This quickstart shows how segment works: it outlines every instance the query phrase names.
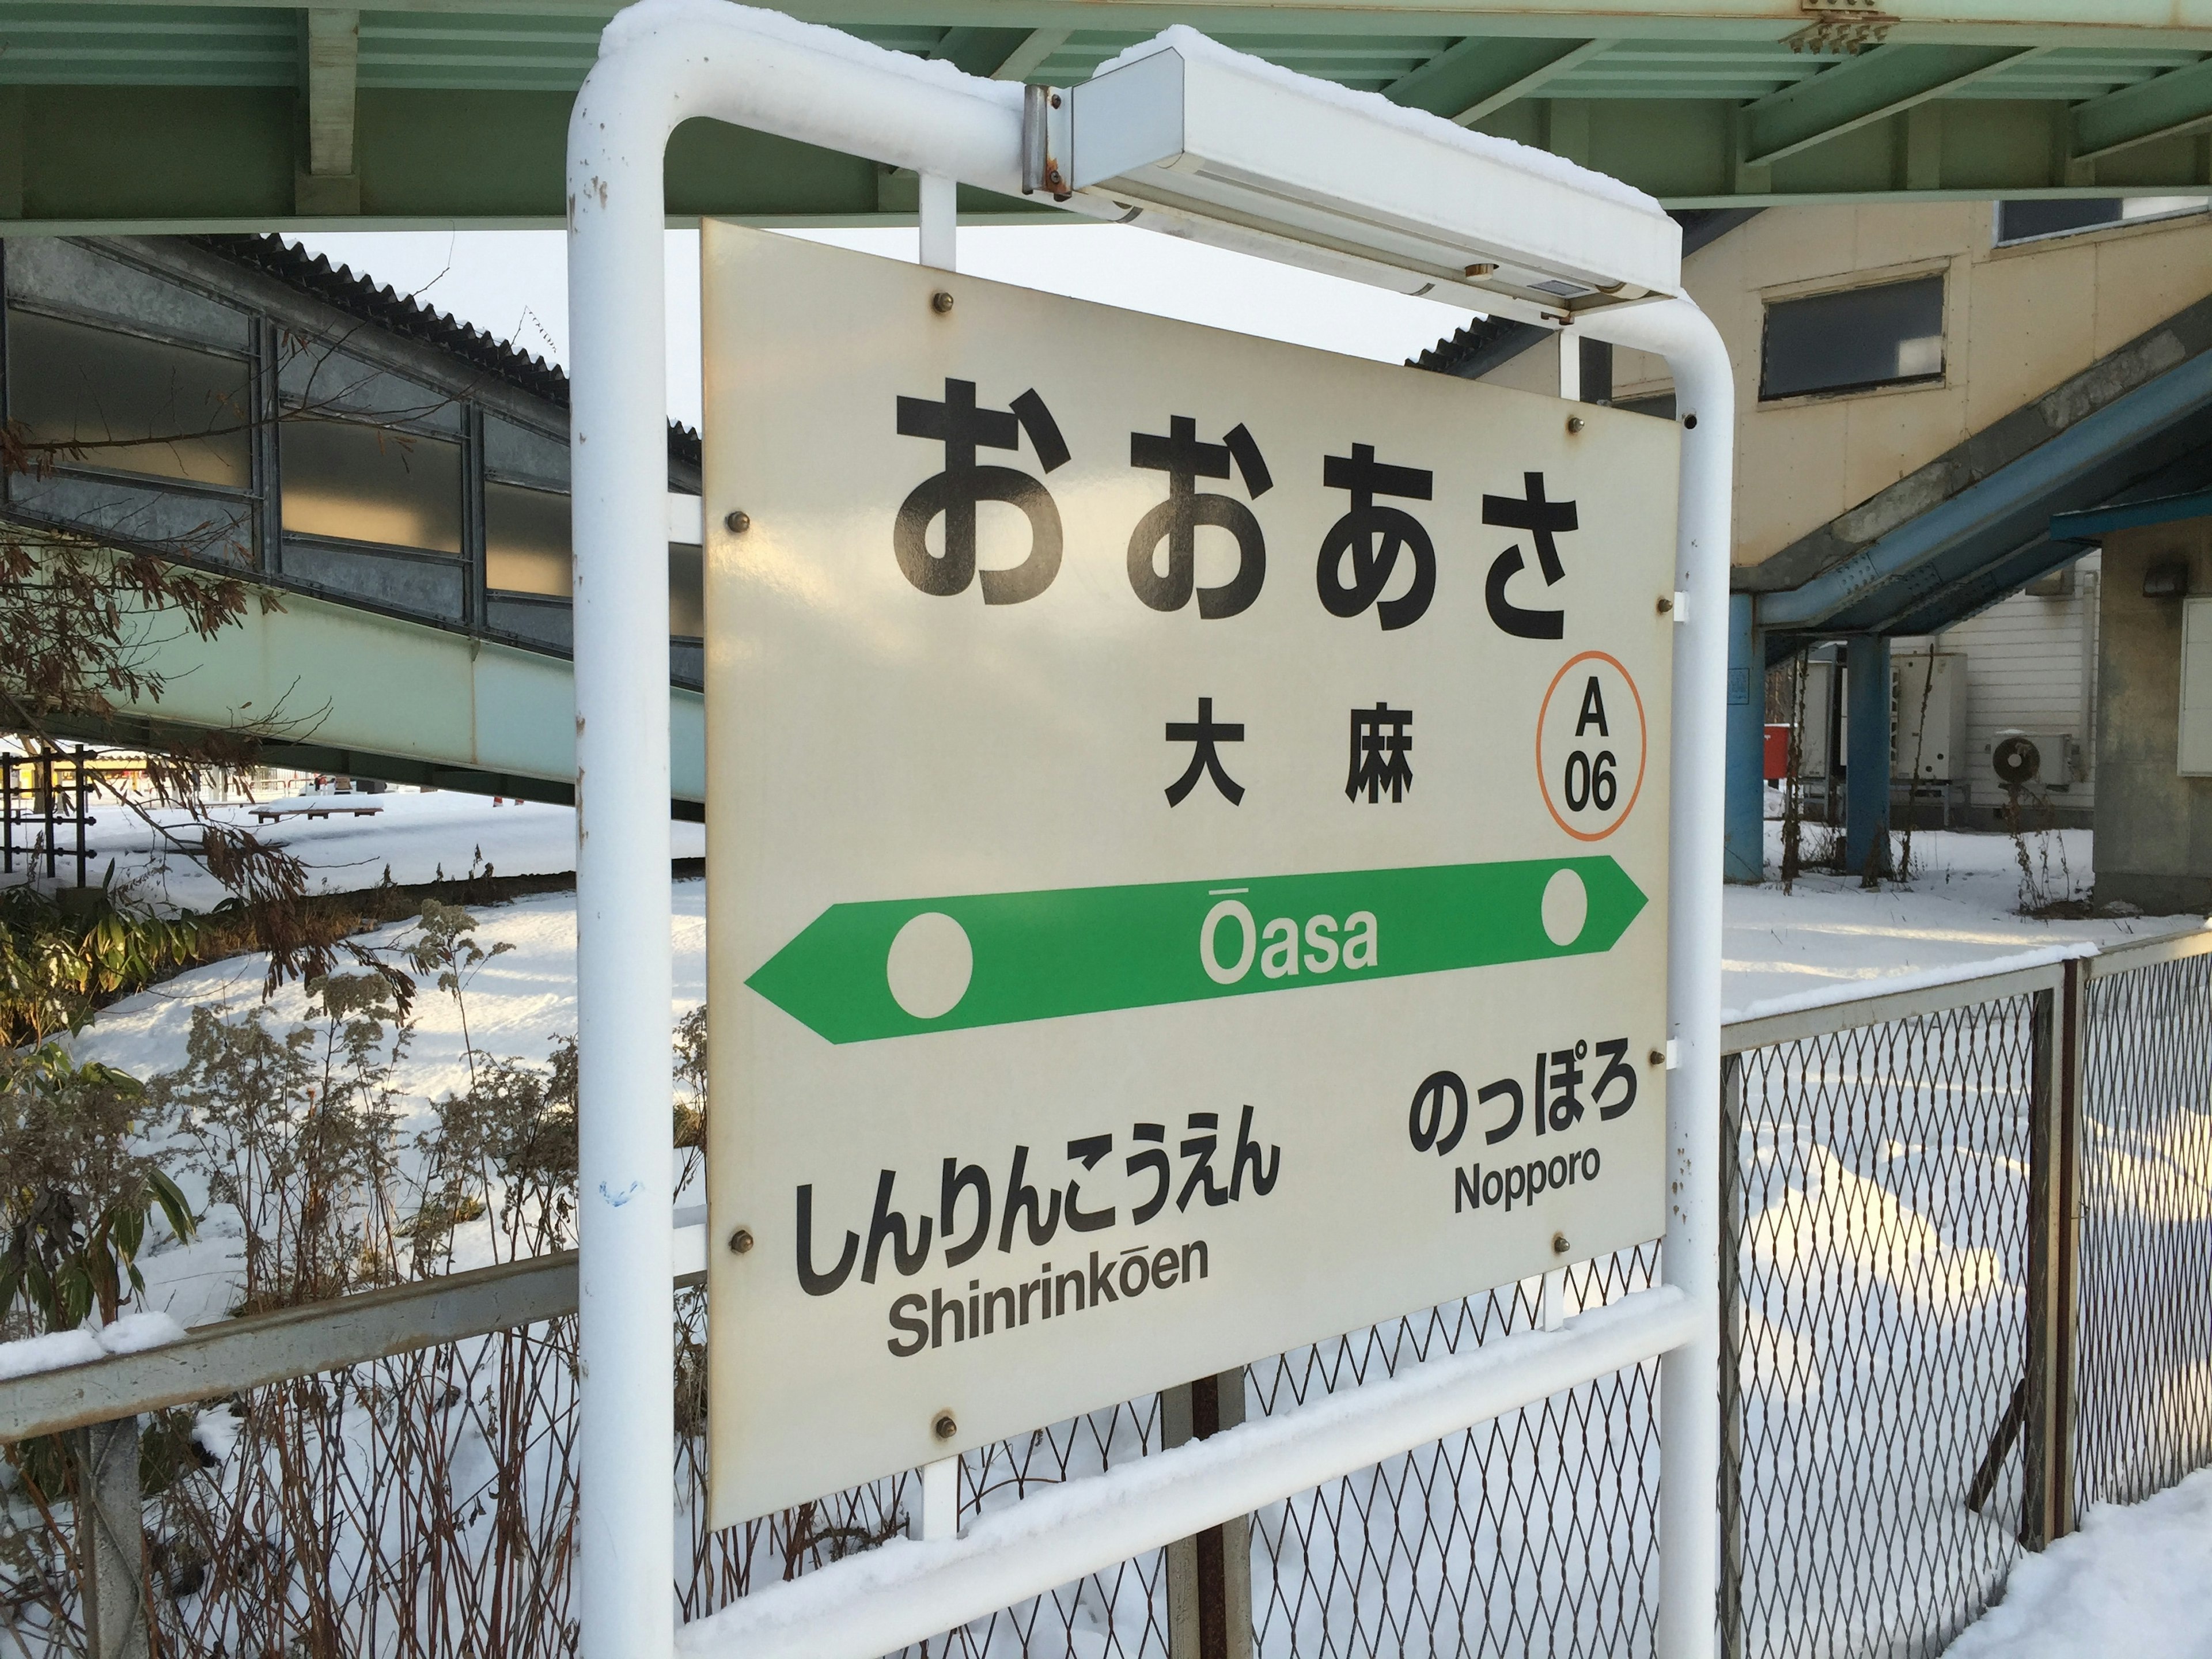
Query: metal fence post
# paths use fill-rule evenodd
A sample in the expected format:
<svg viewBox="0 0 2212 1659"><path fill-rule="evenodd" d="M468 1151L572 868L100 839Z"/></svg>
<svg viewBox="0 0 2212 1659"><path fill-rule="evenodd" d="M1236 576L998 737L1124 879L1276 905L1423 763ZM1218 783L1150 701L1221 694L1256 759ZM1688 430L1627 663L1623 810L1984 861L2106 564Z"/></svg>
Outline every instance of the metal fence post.
<svg viewBox="0 0 2212 1659"><path fill-rule="evenodd" d="M84 1485L77 1503L83 1613L88 1659L147 1659L149 1650L143 1504L139 1479L139 1420L136 1416L88 1426L79 1439L84 1463Z"/></svg>
<svg viewBox="0 0 2212 1659"><path fill-rule="evenodd" d="M1167 1547L1170 1659L1253 1659L1249 1519L1242 1516ZM1244 1370L1240 1367L1164 1390L1161 1395L1163 1444L1170 1449L1240 1425L1245 1420Z"/></svg>
<svg viewBox="0 0 2212 1659"><path fill-rule="evenodd" d="M2039 1551L2073 1529L2072 1451L2076 1339L2080 1124L2083 1022L2087 979L2084 963L2067 961L2062 988L2037 994L2033 1023L2033 1091L2031 1105L2027 1304L2027 1365L2022 1395L2023 1479L2021 1538L2024 1547Z"/></svg>
<svg viewBox="0 0 2212 1659"><path fill-rule="evenodd" d="M87 868L89 852L87 843L88 805L87 750L80 744L75 751L76 886L82 889L87 885Z"/></svg>
<svg viewBox="0 0 2212 1659"><path fill-rule="evenodd" d="M44 848L47 876L51 878L57 875L58 832L55 808L53 751L50 747L40 751L37 778L40 789L40 809L43 815Z"/></svg>
<svg viewBox="0 0 2212 1659"><path fill-rule="evenodd" d="M1721 1649L1724 1659L1741 1659L1747 1649L1742 1579L1745 1553L1742 1504L1742 1437L1741 1363L1744 1312L1739 1253L1741 1247L1744 1056L1732 1053L1723 1057L1722 1076L1722 1143L1718 1150L1722 1195L1720 1283L1722 1347L1718 1390L1722 1433L1719 1480L1721 1568L1718 1589Z"/></svg>

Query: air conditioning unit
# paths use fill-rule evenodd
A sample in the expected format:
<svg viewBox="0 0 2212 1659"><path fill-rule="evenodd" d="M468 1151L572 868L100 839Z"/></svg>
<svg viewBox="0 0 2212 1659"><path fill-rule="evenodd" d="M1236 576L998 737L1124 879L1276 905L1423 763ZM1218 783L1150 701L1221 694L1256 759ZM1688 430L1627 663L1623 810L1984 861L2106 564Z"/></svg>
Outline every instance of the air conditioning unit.
<svg viewBox="0 0 2212 1659"><path fill-rule="evenodd" d="M2070 733L2006 730L1997 733L1987 750L1989 773L2000 786L2040 789L2068 786L2075 778L2075 739Z"/></svg>

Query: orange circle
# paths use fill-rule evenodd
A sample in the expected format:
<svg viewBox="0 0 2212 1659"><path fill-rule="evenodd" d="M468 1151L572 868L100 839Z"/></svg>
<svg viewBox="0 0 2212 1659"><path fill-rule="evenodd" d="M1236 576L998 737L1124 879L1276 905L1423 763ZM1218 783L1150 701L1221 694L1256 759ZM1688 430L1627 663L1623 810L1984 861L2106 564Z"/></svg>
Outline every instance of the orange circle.
<svg viewBox="0 0 2212 1659"><path fill-rule="evenodd" d="M1627 821L1640 794L1641 784L1648 769L1649 748L1648 725L1640 694L1631 674L1619 660L1607 653L1594 650L1583 652L1569 659L1556 674L1540 704L1535 746L1540 788L1547 810L1559 828L1576 839L1585 842L1601 841L1618 830ZM1575 829L1562 817L1552 800L1542 757L1544 724L1553 694L1568 672L1577 665L1593 659L1602 660L1615 668L1628 686L1636 706L1639 722L1639 764L1638 776L1626 805L1611 826L1594 833Z"/></svg>

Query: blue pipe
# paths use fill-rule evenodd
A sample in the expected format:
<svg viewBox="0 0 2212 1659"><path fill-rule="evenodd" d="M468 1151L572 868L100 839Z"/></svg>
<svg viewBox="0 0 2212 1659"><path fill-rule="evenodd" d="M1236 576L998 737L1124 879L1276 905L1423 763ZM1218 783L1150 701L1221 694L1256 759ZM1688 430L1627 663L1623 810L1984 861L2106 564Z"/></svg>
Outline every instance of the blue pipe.
<svg viewBox="0 0 2212 1659"><path fill-rule="evenodd" d="M1763 628L1810 628L1834 619L1851 605L2008 514L2033 512L2039 532L2049 515L2038 505L2075 477L2212 402L2212 350L2177 366L2080 421L1983 479L1863 547L1826 572L1795 589L1762 595L1759 620Z"/></svg>

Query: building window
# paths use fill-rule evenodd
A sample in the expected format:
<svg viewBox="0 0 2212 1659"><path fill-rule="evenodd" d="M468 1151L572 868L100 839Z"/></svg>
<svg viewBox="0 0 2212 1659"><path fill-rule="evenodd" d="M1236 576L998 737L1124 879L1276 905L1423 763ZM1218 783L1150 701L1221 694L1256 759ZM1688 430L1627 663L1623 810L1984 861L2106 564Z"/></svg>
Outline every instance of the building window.
<svg viewBox="0 0 2212 1659"><path fill-rule="evenodd" d="M1943 277L1936 276L1768 303L1765 310L1759 398L1766 401L1817 393L1838 393L1887 386L1939 380L1943 375Z"/></svg>
<svg viewBox="0 0 2212 1659"><path fill-rule="evenodd" d="M287 532L459 555L461 550L461 449L457 443L362 422L289 416L280 426L283 526Z"/></svg>
<svg viewBox="0 0 2212 1659"><path fill-rule="evenodd" d="M2204 211L2212 198L2198 196L2010 201L1997 203L1995 241L1999 246L2061 237L2124 223L2183 216Z"/></svg>
<svg viewBox="0 0 2212 1659"><path fill-rule="evenodd" d="M251 367L246 361L11 307L7 313L9 413L34 444L78 447L51 452L56 464L138 474L242 490L251 487Z"/></svg>
<svg viewBox="0 0 2212 1659"><path fill-rule="evenodd" d="M573 577L570 499L567 494L487 479L485 485L486 585L493 591L564 598L571 595Z"/></svg>

